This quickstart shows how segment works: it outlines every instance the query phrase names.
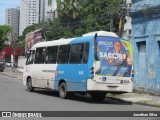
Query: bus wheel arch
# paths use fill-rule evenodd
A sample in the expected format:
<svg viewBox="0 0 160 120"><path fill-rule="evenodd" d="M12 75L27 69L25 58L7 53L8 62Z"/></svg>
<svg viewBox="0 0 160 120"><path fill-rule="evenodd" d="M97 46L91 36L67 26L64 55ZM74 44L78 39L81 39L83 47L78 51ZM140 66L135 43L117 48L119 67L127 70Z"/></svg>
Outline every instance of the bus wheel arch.
<svg viewBox="0 0 160 120"><path fill-rule="evenodd" d="M32 85L32 78L29 76L28 75L26 83L27 87L27 91L32 92L34 91L34 87Z"/></svg>

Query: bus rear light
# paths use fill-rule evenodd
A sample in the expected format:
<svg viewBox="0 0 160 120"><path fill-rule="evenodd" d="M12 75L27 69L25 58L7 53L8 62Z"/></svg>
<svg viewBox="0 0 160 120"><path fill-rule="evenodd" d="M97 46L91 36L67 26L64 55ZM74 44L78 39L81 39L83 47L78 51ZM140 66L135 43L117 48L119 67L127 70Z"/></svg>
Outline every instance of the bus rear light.
<svg viewBox="0 0 160 120"><path fill-rule="evenodd" d="M92 76L94 73L94 67L90 67L92 68L90 69L91 71Z"/></svg>
<svg viewBox="0 0 160 120"><path fill-rule="evenodd" d="M94 71L92 71L91 74L94 74Z"/></svg>
<svg viewBox="0 0 160 120"><path fill-rule="evenodd" d="M94 67L91 67L91 70L94 70Z"/></svg>
<svg viewBox="0 0 160 120"><path fill-rule="evenodd" d="M89 78L93 79L94 77L94 67L91 67L90 70L91 77Z"/></svg>

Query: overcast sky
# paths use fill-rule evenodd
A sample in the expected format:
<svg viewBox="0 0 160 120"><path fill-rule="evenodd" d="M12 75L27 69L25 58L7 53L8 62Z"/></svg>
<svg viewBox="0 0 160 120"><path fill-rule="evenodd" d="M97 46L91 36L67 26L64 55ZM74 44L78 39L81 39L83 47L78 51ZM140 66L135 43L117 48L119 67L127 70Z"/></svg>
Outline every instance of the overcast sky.
<svg viewBox="0 0 160 120"><path fill-rule="evenodd" d="M0 25L6 24L5 23L5 9L10 8L18 8L16 7L20 6L20 0L0 0Z"/></svg>

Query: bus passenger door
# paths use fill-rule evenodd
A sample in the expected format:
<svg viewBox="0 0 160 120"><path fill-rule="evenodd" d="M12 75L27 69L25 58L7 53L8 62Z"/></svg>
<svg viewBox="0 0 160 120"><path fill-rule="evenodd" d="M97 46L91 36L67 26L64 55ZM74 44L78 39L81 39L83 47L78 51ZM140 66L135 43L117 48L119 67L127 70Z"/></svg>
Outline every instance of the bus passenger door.
<svg viewBox="0 0 160 120"><path fill-rule="evenodd" d="M36 86L34 87L45 88L47 87L47 76L44 74L46 74L44 68L45 70L45 62L46 52L46 48L44 47L40 47L42 48L37 48L36 50L35 59L34 66L32 68L33 80L33 84Z"/></svg>
<svg viewBox="0 0 160 120"><path fill-rule="evenodd" d="M28 77L31 77L32 78L33 76L32 76L34 74L32 73L32 69L34 65L33 63L34 63L34 59L35 59L35 51L33 50L30 51L29 56L27 58L26 64L24 68L24 72L23 72L23 81L25 86L26 85L26 81ZM33 81L32 81L32 84L33 84ZM32 79L32 80L34 80Z"/></svg>

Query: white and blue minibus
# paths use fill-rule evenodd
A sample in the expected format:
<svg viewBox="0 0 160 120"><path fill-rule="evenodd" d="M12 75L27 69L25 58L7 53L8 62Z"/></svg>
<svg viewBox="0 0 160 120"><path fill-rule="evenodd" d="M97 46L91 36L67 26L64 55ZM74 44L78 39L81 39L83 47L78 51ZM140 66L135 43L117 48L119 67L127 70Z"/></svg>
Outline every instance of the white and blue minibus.
<svg viewBox="0 0 160 120"><path fill-rule="evenodd" d="M24 68L23 79L23 84L27 86L28 91L32 91L36 88L50 89L59 92L60 98L67 98L75 93L89 93L94 100L102 100L106 97L106 93L117 93L132 92L133 88L132 73L132 66L133 62L131 58L130 52L120 39L115 33L103 31L98 31L85 34L81 37L55 40L51 41L43 42L35 44L30 50L27 59L26 64Z"/></svg>

